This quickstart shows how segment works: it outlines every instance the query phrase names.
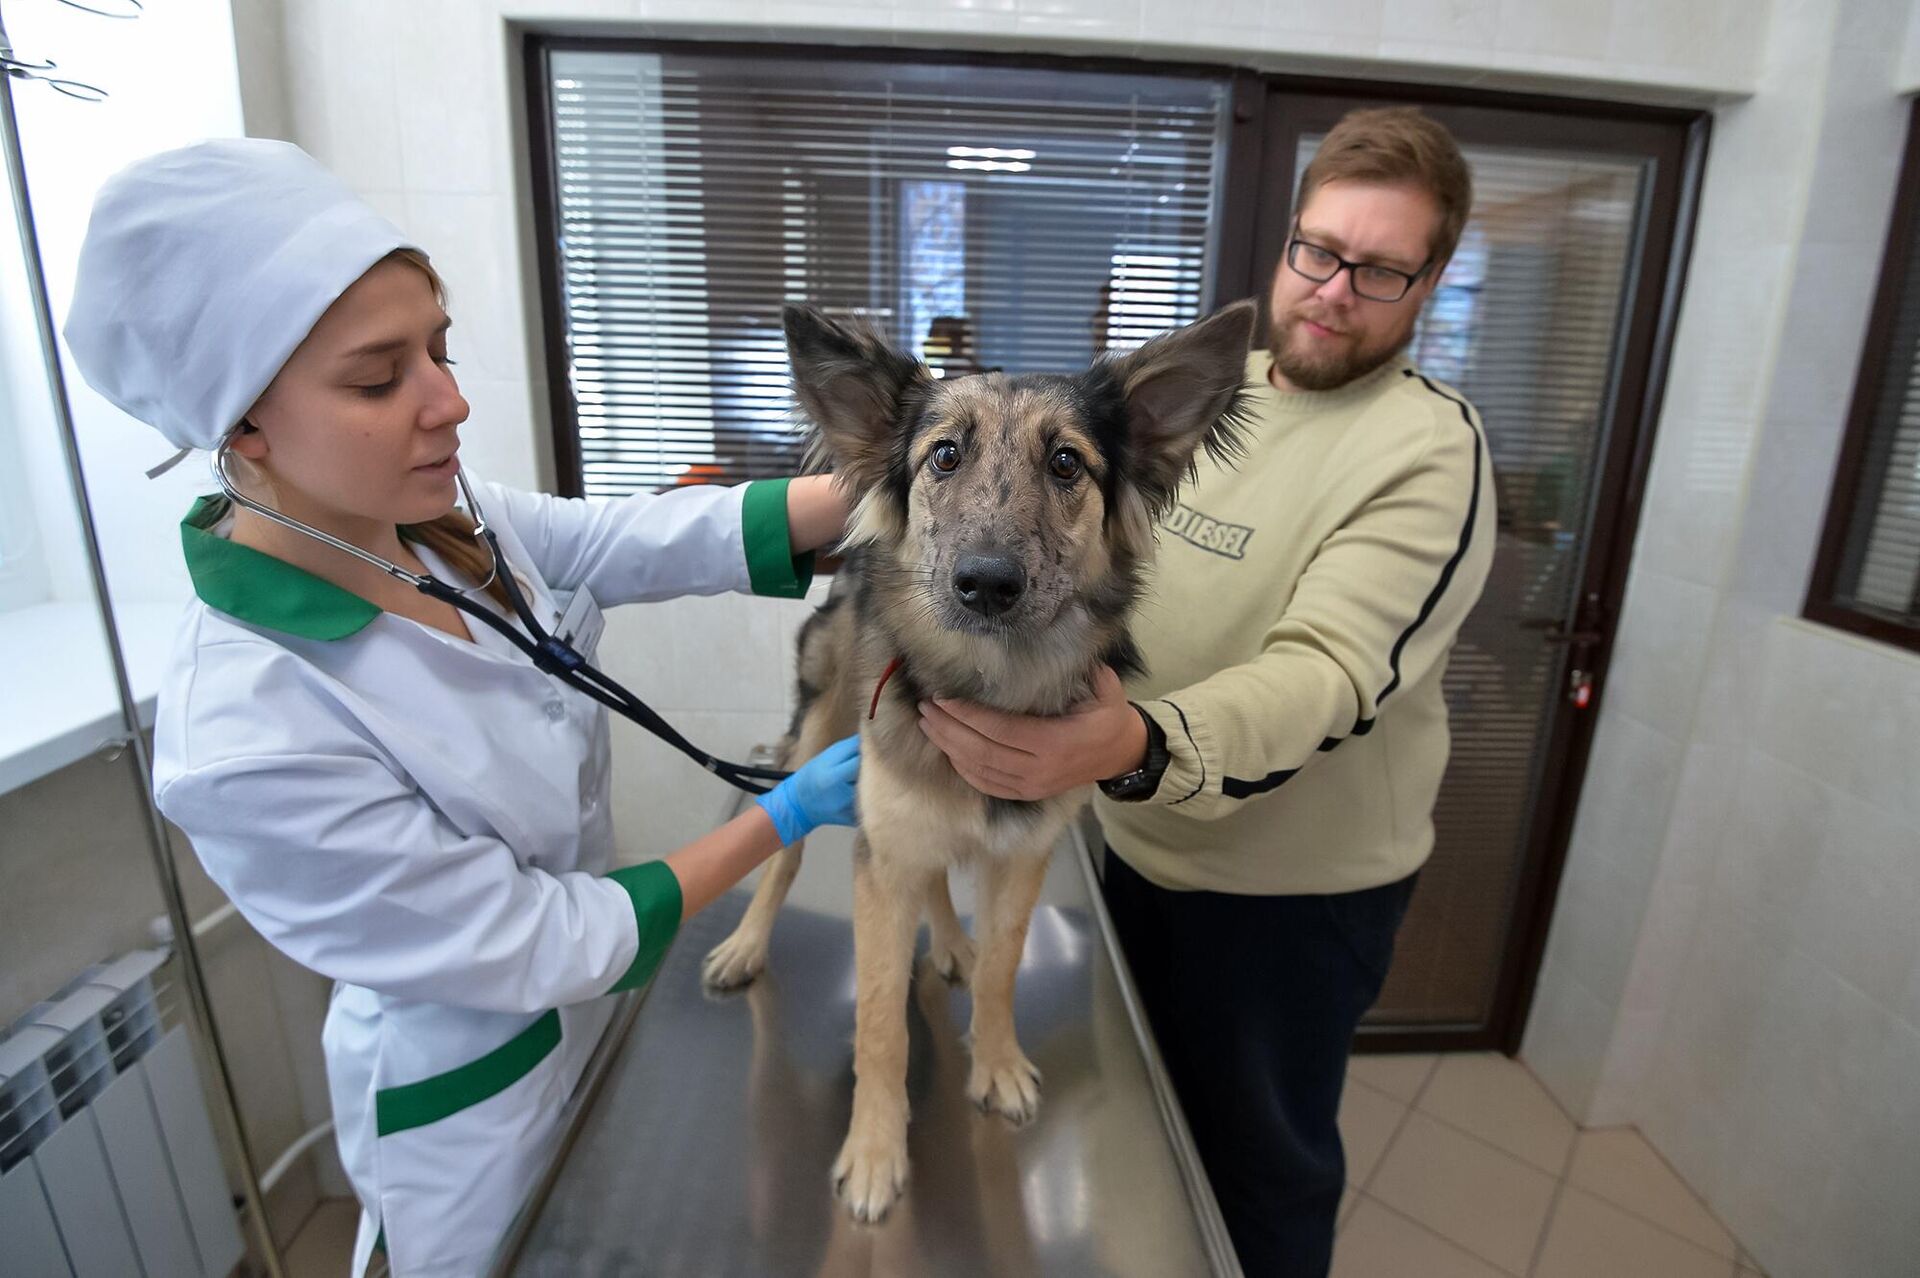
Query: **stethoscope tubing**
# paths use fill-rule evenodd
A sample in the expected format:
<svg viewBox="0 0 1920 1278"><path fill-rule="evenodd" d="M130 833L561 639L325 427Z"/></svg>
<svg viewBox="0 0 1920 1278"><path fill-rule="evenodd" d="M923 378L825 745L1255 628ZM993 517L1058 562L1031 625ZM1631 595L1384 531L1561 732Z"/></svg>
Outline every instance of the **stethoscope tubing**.
<svg viewBox="0 0 1920 1278"><path fill-rule="evenodd" d="M213 453L211 471L228 500L288 529L310 537L368 564L495 630L545 674L637 724L720 779L749 794L765 794L789 772L722 760L692 743L635 694L589 662L563 638L553 634L540 624L507 566L498 542L463 472L456 470L456 480L478 536L487 546L493 568L487 579L465 591L428 574L419 574L266 506L241 493L226 469L228 444L225 440ZM474 600L470 593L486 589L497 577L525 633L505 618Z"/></svg>

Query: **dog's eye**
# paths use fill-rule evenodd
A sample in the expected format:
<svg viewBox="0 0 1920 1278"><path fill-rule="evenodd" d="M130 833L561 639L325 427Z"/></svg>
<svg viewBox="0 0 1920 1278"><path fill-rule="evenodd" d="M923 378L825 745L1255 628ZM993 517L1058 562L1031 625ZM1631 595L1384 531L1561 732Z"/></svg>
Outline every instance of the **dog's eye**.
<svg viewBox="0 0 1920 1278"><path fill-rule="evenodd" d="M1071 481L1079 477L1083 469L1083 462L1077 453L1070 449L1063 448L1055 452L1050 461L1050 471L1057 478L1063 481Z"/></svg>
<svg viewBox="0 0 1920 1278"><path fill-rule="evenodd" d="M957 470L960 460L960 451L957 445L948 441L941 441L935 445L930 454L930 462L935 471L942 474L950 474Z"/></svg>

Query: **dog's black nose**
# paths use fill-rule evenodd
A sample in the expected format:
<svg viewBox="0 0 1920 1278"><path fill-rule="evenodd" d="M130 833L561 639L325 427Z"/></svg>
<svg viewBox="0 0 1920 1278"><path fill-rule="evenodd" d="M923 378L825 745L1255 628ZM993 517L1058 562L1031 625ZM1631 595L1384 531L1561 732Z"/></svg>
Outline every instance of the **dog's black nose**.
<svg viewBox="0 0 1920 1278"><path fill-rule="evenodd" d="M965 607L985 617L992 617L1004 613L1019 599L1025 588L1026 574L1022 565L1011 556L992 554L965 554L956 561L952 580L955 593Z"/></svg>

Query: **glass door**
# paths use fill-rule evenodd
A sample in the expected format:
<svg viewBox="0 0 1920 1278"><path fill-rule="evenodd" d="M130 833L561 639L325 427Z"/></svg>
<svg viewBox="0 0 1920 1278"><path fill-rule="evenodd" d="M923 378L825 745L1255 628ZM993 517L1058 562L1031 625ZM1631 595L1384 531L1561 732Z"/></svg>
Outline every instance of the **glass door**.
<svg viewBox="0 0 1920 1278"><path fill-rule="evenodd" d="M1514 1046L1524 1019L1582 771L1623 579L1657 389L1659 331L1681 209L1689 136L1684 121L1632 120L1426 102L1420 105L1454 131L1475 173L1476 203L1456 256L1429 304L1409 352L1425 372L1465 393L1482 414L1494 463L1499 499L1496 557L1485 595L1460 635L1445 680L1453 727L1453 754L1435 814L1438 841L1400 938L1396 962L1364 1035L1380 1046ZM1268 94L1249 292L1264 293L1289 231L1298 176L1335 120L1370 100L1275 90Z"/></svg>

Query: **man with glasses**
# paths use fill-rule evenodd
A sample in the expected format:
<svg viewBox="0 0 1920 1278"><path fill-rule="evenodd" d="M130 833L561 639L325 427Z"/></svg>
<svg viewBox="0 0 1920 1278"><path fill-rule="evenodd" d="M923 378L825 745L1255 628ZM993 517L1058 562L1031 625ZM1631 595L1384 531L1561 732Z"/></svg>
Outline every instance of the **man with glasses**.
<svg viewBox="0 0 1920 1278"><path fill-rule="evenodd" d="M1457 393L1425 376L1404 356L1420 313L1458 244L1471 204L1471 175L1451 135L1416 109L1355 111L1332 129L1302 177L1292 230L1269 289L1268 349L1250 355L1245 456L1230 464L1205 463L1162 524L1155 584L1134 626L1150 672L1127 688L1105 677L1093 699L1058 719L1015 718L963 703L924 706L923 727L978 789L1009 799L1033 799L1099 781L1107 904L1244 1269L1250 1275L1325 1276L1346 1173L1337 1115L1354 1030L1379 993L1418 871L1433 847L1432 811L1450 748L1442 678L1459 627L1481 592L1493 553L1495 494L1479 416Z"/></svg>

